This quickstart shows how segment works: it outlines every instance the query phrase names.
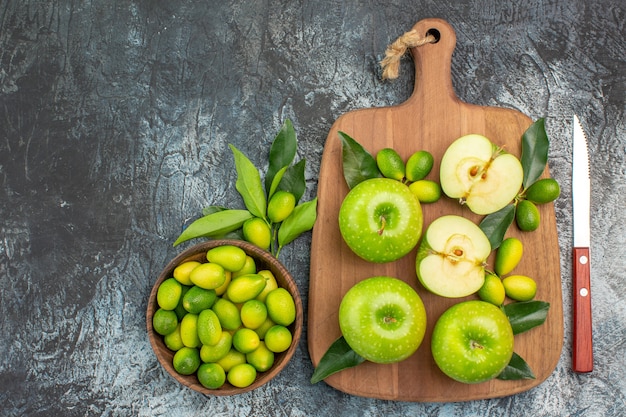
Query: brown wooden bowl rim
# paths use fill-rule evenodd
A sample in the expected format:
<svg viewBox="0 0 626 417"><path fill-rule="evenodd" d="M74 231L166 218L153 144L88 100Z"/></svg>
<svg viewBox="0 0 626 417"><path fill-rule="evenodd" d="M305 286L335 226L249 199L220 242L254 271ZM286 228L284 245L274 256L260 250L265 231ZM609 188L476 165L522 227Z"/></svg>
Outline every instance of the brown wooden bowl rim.
<svg viewBox="0 0 626 417"><path fill-rule="evenodd" d="M152 288L148 301L146 321L148 337L153 350L159 362L171 376L183 385L209 396L226 396L240 394L253 390L263 385L280 373L293 356L298 346L302 334L303 318L303 309L302 302L297 285L289 272L281 262L268 252L246 241L227 239L211 240L189 247L170 261L161 272ZM153 328L152 321L153 314L158 308L156 297L158 286L166 279L171 277L175 267L186 260L195 260L206 262L206 253L209 249L223 245L232 245L242 248L246 253L254 258L258 270L269 269L274 275L279 286L287 289L291 294L294 300L296 308L296 320L288 327L292 334L292 343L287 351L275 354L275 360L273 365L267 372L259 372L256 379L250 386L243 388L234 387L227 382L219 389L207 389L199 383L195 373L187 376L178 374L173 367L172 360L174 353L165 344L162 336L156 333Z"/></svg>

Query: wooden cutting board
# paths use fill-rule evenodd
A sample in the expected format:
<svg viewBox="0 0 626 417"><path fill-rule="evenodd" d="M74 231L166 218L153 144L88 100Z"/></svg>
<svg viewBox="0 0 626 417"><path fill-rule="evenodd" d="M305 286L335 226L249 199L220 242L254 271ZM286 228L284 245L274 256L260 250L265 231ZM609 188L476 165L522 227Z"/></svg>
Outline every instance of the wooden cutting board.
<svg viewBox="0 0 626 417"><path fill-rule="evenodd" d="M452 305L465 299L446 299L428 293L417 280L415 270L415 250L400 260L386 264L368 263L355 256L343 241L338 228L338 214L341 203L348 191L342 172L342 150L338 132L343 130L373 154L384 147L393 147L405 159L415 151L423 149L433 153L435 164L428 178L438 181L439 161L448 145L460 136L472 133L482 134L519 157L521 152L521 136L532 122L530 118L515 110L467 104L456 97L451 80L451 61L456 42L454 30L447 22L437 19L425 19L413 27L424 36L432 28L440 33L440 41L411 49L416 73L414 92L407 101L397 106L357 110L342 115L331 128L322 156L318 187L318 217L312 236L308 314L308 346L313 365L317 365L329 346L339 337L338 308L342 297L354 284L368 277L382 275L397 277L412 285L422 297L427 310L428 327L424 341L416 353L402 363L382 365L367 362L328 377L324 382L339 390L354 395L390 400L436 402L453 402L504 396L528 390L544 381L556 367L562 349L563 327L559 249L554 207L551 203L540 206L541 224L535 232L521 232L513 224L506 235L521 238L525 251L521 262L514 272L536 278L538 289L536 299L551 303L546 323L515 337L515 351L527 361L536 376L534 380L506 381L495 380L479 384L461 384L447 377L436 367L430 352L431 335L434 324L443 311ZM436 203L423 205L425 231L432 220L444 214L462 215L478 223L482 217L473 214L454 200L444 197ZM493 265L494 252L488 262Z"/></svg>

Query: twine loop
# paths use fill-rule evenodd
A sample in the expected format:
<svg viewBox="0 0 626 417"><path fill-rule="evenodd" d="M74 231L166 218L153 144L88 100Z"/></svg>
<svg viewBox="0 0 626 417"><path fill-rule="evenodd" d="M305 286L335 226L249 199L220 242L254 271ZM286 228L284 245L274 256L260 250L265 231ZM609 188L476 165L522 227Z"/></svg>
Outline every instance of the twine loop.
<svg viewBox="0 0 626 417"><path fill-rule="evenodd" d="M437 38L432 34L428 33L424 36L420 35L414 28L402 35L391 44L387 48L385 52L385 58L380 61L383 70L382 77L383 79L397 79L399 72L400 59L405 55L408 49L430 43L437 43Z"/></svg>

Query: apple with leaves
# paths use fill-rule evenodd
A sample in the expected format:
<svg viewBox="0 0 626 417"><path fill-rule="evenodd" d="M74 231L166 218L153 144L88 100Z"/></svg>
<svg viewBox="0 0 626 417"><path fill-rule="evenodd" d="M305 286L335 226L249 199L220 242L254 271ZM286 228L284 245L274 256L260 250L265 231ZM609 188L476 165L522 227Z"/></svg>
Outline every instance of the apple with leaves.
<svg viewBox="0 0 626 417"><path fill-rule="evenodd" d="M441 160L440 169L440 182L443 192L449 197L459 199L460 203L466 205L474 214L484 215L496 212L504 207L512 201L520 191L524 175L521 163L517 157L492 143L489 139L484 136L476 134L470 134L461 137L454 141L446 150Z"/></svg>
<svg viewBox="0 0 626 417"><path fill-rule="evenodd" d="M386 276L378 276L362 280L349 289L342 299L339 310L339 323L342 334L349 346L359 355L366 360L377 363L393 363L401 361L412 355L419 347L424 337L426 329L426 313L424 305L418 294L410 285L399 279Z"/></svg>
<svg viewBox="0 0 626 417"><path fill-rule="evenodd" d="M431 349L434 361L442 372L457 381L465 383L480 383L498 377L507 366L512 358L514 349L514 334L508 317L501 309L488 302L476 300L472 300L455 304L443 313L437 321L432 332Z"/></svg>
<svg viewBox="0 0 626 417"><path fill-rule="evenodd" d="M376 263L382 263L394 261L409 253L417 244L422 232L423 218L422 211L419 201L406 185L396 180L385 178L372 178L361 182L349 191L342 203L339 213L339 222L340 232L344 240L351 250L364 260Z"/></svg>

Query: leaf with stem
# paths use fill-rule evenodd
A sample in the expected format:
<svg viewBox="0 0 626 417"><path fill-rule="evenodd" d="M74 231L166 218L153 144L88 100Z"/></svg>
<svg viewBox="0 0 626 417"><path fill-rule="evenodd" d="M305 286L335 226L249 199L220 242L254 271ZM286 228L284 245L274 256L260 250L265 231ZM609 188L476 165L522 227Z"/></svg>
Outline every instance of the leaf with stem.
<svg viewBox="0 0 626 417"><path fill-rule="evenodd" d="M270 190L276 175L281 169L290 165L296 155L297 145L296 132L291 122L288 118L283 124L282 128L276 136L270 148L269 157L269 164L265 179L265 189L268 193L268 199L271 194Z"/></svg>
<svg viewBox="0 0 626 417"><path fill-rule="evenodd" d="M533 123L524 133L522 137L522 147L521 162L523 169L523 181L522 185L525 190L531 185L540 177L546 167L549 147L549 141L545 129L545 120L542 118Z"/></svg>
<svg viewBox="0 0 626 417"><path fill-rule="evenodd" d="M246 207L255 217L265 218L267 201L258 170L248 158L232 144L230 146L234 156L237 175L236 188L242 197Z"/></svg>
<svg viewBox="0 0 626 417"><path fill-rule="evenodd" d="M374 157L360 144L344 132L339 132L339 136L342 143L342 162L344 177L349 188L351 189L359 183L365 180L372 178L380 177L381 175Z"/></svg>

